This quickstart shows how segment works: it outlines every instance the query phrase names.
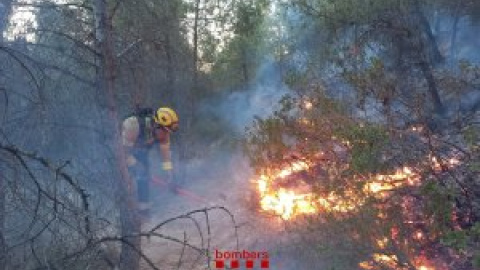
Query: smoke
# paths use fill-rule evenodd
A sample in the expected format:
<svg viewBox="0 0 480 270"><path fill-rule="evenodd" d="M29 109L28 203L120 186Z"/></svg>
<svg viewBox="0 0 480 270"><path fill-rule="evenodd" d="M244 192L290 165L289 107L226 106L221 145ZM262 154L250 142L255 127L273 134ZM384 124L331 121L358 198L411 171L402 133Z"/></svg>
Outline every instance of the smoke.
<svg viewBox="0 0 480 270"><path fill-rule="evenodd" d="M461 18L456 26L456 32L455 41L452 40L454 27L454 19L446 16L440 19L444 22L441 26L437 38L440 43L440 47L445 49L447 57L459 60L466 60L476 64L480 64L480 55L478 48L480 45L480 39L477 34L480 30L480 25L476 24L468 17ZM454 42L454 47L452 51L452 41Z"/></svg>
<svg viewBox="0 0 480 270"><path fill-rule="evenodd" d="M237 134L241 134L249 124L251 124L256 116L263 117L267 117L272 113L283 96L289 93L289 89L282 81L281 73L276 63L272 61L267 61L260 67L254 83L242 90L231 92L213 100L208 100L202 104L201 109L204 113L207 112L218 118L233 130Z"/></svg>
<svg viewBox="0 0 480 270"><path fill-rule="evenodd" d="M236 147L236 142L244 136L246 128L253 123L255 117L266 118L274 112L283 96L289 93L289 89L282 81L281 73L276 62L270 60L261 65L253 82L242 89L233 90L225 89L224 94L202 101L197 112L201 117L197 117L201 123L196 123L198 132L195 143L196 151L201 150L200 154L186 160L180 160L174 148L174 156L188 172L177 180L190 189L192 182L204 182L206 186L211 186L211 190L216 190L220 183L229 183L235 187L244 186L251 177L251 171L247 160L241 152L240 148ZM160 156L154 152L152 164L160 164ZM154 171L160 173L160 169L153 165Z"/></svg>
<svg viewBox="0 0 480 270"><path fill-rule="evenodd" d="M214 128L214 125L220 125L223 129L214 132L223 132L227 138L232 130L235 136L243 136L246 127L250 125L256 116L263 118L267 117L274 112L283 96L290 93L289 88L283 83L282 74L278 63L270 59L261 65L256 76L250 84L241 89L223 89L224 94L201 102L197 113L202 114L201 121L208 124L207 129ZM203 198L208 201L207 205L221 205L225 206L234 213L240 222L247 221L251 218L242 205L252 172L246 158L236 149L213 148L208 140L202 147L205 151L197 158L184 161L189 164L182 164L189 172L186 178L182 180L185 189L199 197ZM156 195L156 204L159 217L165 217L169 214L182 212L188 209L197 208L199 203L189 196L174 196L164 192ZM315 34L315 29L311 28L303 31L303 36L298 44L304 49L299 49L292 57L289 67L299 71L303 71L310 58L301 52L308 51L318 45L321 38ZM328 94L337 99L354 100L353 89L342 81L332 79L327 81L327 90L332 90ZM282 269L308 269L305 262L297 257L292 257L292 253L286 252L282 258ZM355 111L358 117L378 118L381 111L379 105L369 98L366 105L366 111ZM213 227L220 226L220 230L214 230L217 238L228 239L227 233L230 232L218 217L212 217ZM258 236L263 230L259 225L256 230L244 231L240 230L241 237L252 235ZM465 45L463 41L458 43L459 49L458 56L467 55L462 51ZM321 260L313 255L309 259L317 263ZM459 38L469 31L462 28ZM154 168L161 162L153 162ZM195 139L203 139L201 135ZM244 238L245 243L251 244ZM300 36L300 33L293 33ZM472 59L476 55L471 55Z"/></svg>

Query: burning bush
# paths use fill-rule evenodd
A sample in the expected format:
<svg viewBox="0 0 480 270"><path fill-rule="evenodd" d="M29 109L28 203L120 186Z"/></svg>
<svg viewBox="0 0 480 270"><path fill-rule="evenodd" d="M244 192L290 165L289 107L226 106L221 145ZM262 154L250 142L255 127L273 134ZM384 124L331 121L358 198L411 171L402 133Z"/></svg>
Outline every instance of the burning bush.
<svg viewBox="0 0 480 270"><path fill-rule="evenodd" d="M466 186L478 187L478 183L467 183L479 172L466 168L473 162L472 155L478 155L478 150L468 152L421 126L397 128L358 120L349 115L341 105L325 96L320 88L305 96L287 97L282 101L280 109L270 118L256 120L249 130L246 151L258 176L253 180L259 200L259 210L277 215L295 226L315 248L322 246L337 256L347 256L346 267L355 267L365 269L453 269L450 267L465 267L478 247L473 238L464 235L458 236L458 232L477 224L478 216L473 209L473 191L465 190ZM462 249L471 252L462 256L445 244L457 242L464 238ZM297 217L308 215L307 219ZM450 235L453 230L457 235Z"/></svg>

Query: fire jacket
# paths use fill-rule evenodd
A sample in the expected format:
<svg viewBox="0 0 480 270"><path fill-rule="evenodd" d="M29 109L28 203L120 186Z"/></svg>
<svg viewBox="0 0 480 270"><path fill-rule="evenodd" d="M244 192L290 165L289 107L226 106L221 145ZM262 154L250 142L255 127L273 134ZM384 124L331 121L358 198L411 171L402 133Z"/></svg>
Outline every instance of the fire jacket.
<svg viewBox="0 0 480 270"><path fill-rule="evenodd" d="M123 121L122 126L122 133L121 133L123 145L126 151L127 165L129 166L133 166L138 162L135 156L135 152L139 150L145 150L150 148L154 145L155 141L159 141L159 148L162 158L164 170L171 170L172 168L170 145L170 134L165 128L155 128L153 124L153 119L149 117L142 118L135 116L130 116ZM145 121L145 123L139 123L139 121Z"/></svg>

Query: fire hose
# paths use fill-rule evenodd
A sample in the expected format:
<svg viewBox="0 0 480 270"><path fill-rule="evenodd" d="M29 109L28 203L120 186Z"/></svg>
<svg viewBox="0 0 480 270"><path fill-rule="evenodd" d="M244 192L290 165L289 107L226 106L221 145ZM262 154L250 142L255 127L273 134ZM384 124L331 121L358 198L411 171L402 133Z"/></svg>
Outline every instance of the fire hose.
<svg viewBox="0 0 480 270"><path fill-rule="evenodd" d="M200 203L207 203L207 199L198 195L193 192L181 187L177 185L175 188L177 194L190 200ZM160 187L167 187L171 184L157 176L153 176L152 179L152 183L157 186Z"/></svg>

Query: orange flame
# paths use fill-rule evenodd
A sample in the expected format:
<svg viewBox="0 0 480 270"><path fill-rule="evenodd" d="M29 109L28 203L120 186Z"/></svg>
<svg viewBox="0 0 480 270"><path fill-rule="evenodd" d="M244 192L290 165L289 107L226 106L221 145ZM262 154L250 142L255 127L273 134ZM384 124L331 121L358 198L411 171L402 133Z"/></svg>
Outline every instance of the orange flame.
<svg viewBox="0 0 480 270"><path fill-rule="evenodd" d="M257 181L259 194L261 198L260 205L263 210L273 212L278 215L279 215L284 219L289 219L295 214L300 214L315 213L316 209L312 203L312 193L302 194L297 194L292 190L288 190L281 188L275 191L272 190L271 183L272 179L285 178L294 173L300 171L306 170L310 167L305 161L298 161L293 163L288 167L277 172L273 177L269 177L266 175L261 175Z"/></svg>
<svg viewBox="0 0 480 270"><path fill-rule="evenodd" d="M305 186L301 179L298 179L298 186L291 188L280 187L274 184L276 181L287 178L296 172L307 171L314 165L310 162L304 161L296 161L288 166L275 172L266 173L260 176L256 181L258 192L260 195L260 204L261 210L273 213L285 220L292 219L298 215L307 214L316 214L322 211L329 212L340 212L344 213L353 211L364 203L366 198L359 198L346 200L343 196L341 197L332 192L326 195L320 196L311 192L310 188L302 189L302 185ZM390 195L394 191L402 187L417 186L421 183L421 174L413 167L404 166L398 169L392 174L382 174L370 175L364 186L363 190L365 197L370 196L384 198ZM366 270L385 269L403 270L408 268L400 263L396 255L392 254L374 253L370 260L364 261L359 263L359 267ZM460 164L460 160L456 158L451 158L439 161L436 157L430 157L429 160L432 168L436 171L440 171L446 168L454 168ZM436 270L428 259L422 256L414 256L413 263L417 270ZM376 240L376 245L379 250L385 250L390 241L387 237ZM418 241L424 241L426 237L422 231L417 231L413 234L412 239ZM348 189L345 193L349 194Z"/></svg>
<svg viewBox="0 0 480 270"><path fill-rule="evenodd" d="M285 219L289 219L299 214L313 214L322 211L347 212L352 211L363 203L364 199L353 199L347 200L332 193L322 197L315 196L312 192L302 192L297 190L282 188L274 188L274 182L279 179L284 179L296 172L308 170L311 167L307 161L297 161L285 168L273 173L261 175L256 181L260 198L260 205L262 210L275 213ZM386 175L379 174L370 176L371 180L366 183L364 187L365 193L375 196L384 197L388 195L387 192L392 191L406 185L417 185L420 181L420 175L413 170L415 169L408 167L403 167L402 169L398 169L394 174Z"/></svg>

